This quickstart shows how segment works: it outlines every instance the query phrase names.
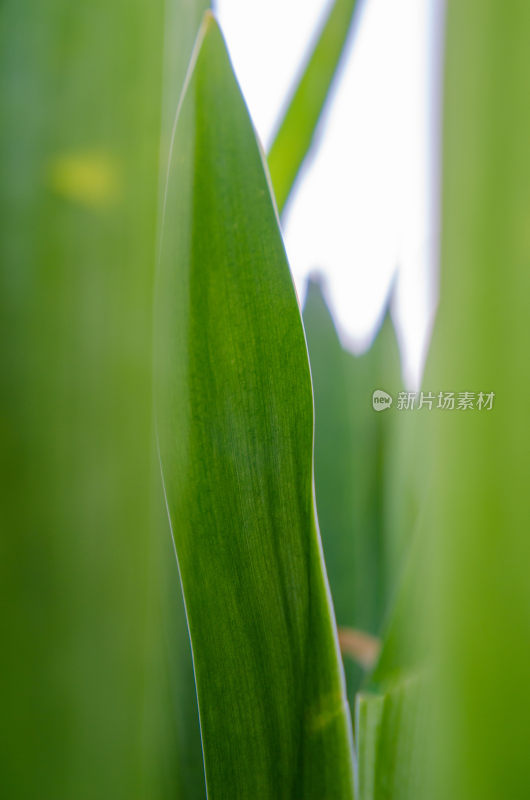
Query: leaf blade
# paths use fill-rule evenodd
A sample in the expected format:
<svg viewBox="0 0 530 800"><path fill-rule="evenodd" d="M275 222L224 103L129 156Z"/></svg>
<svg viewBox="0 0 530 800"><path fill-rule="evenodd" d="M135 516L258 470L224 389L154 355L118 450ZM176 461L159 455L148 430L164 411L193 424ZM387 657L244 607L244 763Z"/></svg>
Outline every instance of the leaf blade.
<svg viewBox="0 0 530 800"><path fill-rule="evenodd" d="M357 5L357 0L335 0L302 76L298 84L269 151L268 161L280 215L284 209L303 162L311 147L317 125L321 115L343 52Z"/></svg>
<svg viewBox="0 0 530 800"><path fill-rule="evenodd" d="M259 148L213 15L206 16L176 130L168 189L158 288L158 435L167 502L181 570L195 664L208 792L214 797L352 797L351 730L313 508L312 487L312 403L310 377L300 316Z"/></svg>

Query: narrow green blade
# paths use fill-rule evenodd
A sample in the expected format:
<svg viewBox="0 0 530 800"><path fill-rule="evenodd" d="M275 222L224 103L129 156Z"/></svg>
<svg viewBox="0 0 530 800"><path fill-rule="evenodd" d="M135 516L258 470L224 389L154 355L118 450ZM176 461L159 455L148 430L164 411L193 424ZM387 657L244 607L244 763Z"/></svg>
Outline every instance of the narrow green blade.
<svg viewBox="0 0 530 800"><path fill-rule="evenodd" d="M194 63L177 121L168 178L157 306L157 376L158 436L165 489L183 584L194 656L208 792L214 798L255 797L351 798L353 793L350 722L314 513L312 486L312 404L310 376L302 326L261 154L214 17L207 15L196 47Z"/></svg>
<svg viewBox="0 0 530 800"><path fill-rule="evenodd" d="M375 785L377 762L377 750L380 738L381 724L384 707L384 696L361 691L356 695L355 708L356 771L356 800L375 800Z"/></svg>
<svg viewBox="0 0 530 800"><path fill-rule="evenodd" d="M422 739L424 735L425 701L424 682L415 677L399 682L380 695L362 691L356 697L355 732L357 747L356 782L357 800L412 800L420 795L423 786L425 767L422 757Z"/></svg>
<svg viewBox="0 0 530 800"><path fill-rule="evenodd" d="M380 658L374 670L367 679L361 696L371 703L380 703L376 727L368 707L363 714L356 710L356 744L359 754L357 766L357 782L368 787L366 796L359 792L359 800L375 799L410 800L422 796L425 776L427 711L430 707L426 671L426 655L424 649L423 625L425 618L425 593L421 591L423 584L418 575L423 565L424 549L417 544L425 537L418 537L414 542L405 570L401 574L400 585L386 629Z"/></svg>
<svg viewBox="0 0 530 800"><path fill-rule="evenodd" d="M163 796L177 800L204 800L206 793L202 748L193 664L182 591L160 478L160 466L156 458L156 472L153 476L153 525L154 530L152 559L152 600L153 606L150 639L162 639L163 646L154 650L149 701L150 716L154 718L153 730L149 738L153 748L159 753L161 791Z"/></svg>
<svg viewBox="0 0 530 800"><path fill-rule="evenodd" d="M406 551L390 558L388 565L396 571L382 634L383 642L378 662L365 680L362 691L371 698L373 693L383 701L383 710L377 730L361 715L356 715L356 744L359 751L368 754L357 766L357 781L369 780L374 800L414 800L423 796L426 772L425 765L428 756L430 693L432 682L426 645L426 624L433 625L428 590L429 539L424 508L413 525L413 515L404 505L389 533L389 541L400 540L408 523ZM393 455L390 465L399 465L404 473L394 476L395 484L391 486L392 492L413 496L416 502L421 493L412 486L417 475L412 463L417 459L421 462L425 454L419 444L420 420L414 413L398 412L400 416L392 431L399 437L387 450ZM411 453L406 453L404 449L407 439ZM366 772L368 778L363 778L362 769Z"/></svg>
<svg viewBox="0 0 530 800"><path fill-rule="evenodd" d="M158 748L165 758L165 782L171 796L180 800L202 800L206 794L202 748L193 664L182 591L160 479L160 468L156 458L156 473L153 477L153 527L155 531L153 582L158 612L157 623L163 633L164 649L159 660L156 676L163 691L158 690L158 700L167 706L159 711L160 719L172 722L163 728L160 724ZM211 4L206 0L179 0L166 3L164 63L160 159L161 175L159 194L162 202L165 189L167 165L175 114L184 87L188 66L203 16Z"/></svg>
<svg viewBox="0 0 530 800"><path fill-rule="evenodd" d="M425 594L418 590L422 584L418 576L424 554L416 541L409 557L407 567L401 577L401 584L384 637L382 651L378 662L356 699L355 736L358 757L356 767L356 781L359 788L357 800L412 800L423 796L426 772L425 765L428 754L426 746L429 735L430 685L427 680L426 656L423 646L422 626L426 615L423 607Z"/></svg>
<svg viewBox="0 0 530 800"><path fill-rule="evenodd" d="M279 212L283 211L300 169L313 141L315 131L342 55L358 0L335 0L315 46L292 98L269 152L268 161Z"/></svg>
<svg viewBox="0 0 530 800"><path fill-rule="evenodd" d="M426 770L425 747L429 732L427 721L429 707L426 680L414 675L392 686L383 696L383 710L377 737L374 790L374 800L412 800L423 797ZM371 730L364 730L365 734L371 735Z"/></svg>

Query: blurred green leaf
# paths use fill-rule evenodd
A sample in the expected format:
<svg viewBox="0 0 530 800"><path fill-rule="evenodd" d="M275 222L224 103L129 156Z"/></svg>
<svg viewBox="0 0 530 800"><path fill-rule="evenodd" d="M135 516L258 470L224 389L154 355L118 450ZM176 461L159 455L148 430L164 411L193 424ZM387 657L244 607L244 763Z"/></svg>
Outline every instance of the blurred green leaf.
<svg viewBox="0 0 530 800"><path fill-rule="evenodd" d="M278 209L282 213L303 162L312 145L316 129L337 70L351 26L358 0L335 0L292 97L269 152L268 161Z"/></svg>
<svg viewBox="0 0 530 800"><path fill-rule="evenodd" d="M359 358L342 349L319 283L312 279L308 287L304 316L315 396L315 478L317 503L324 549L338 624L383 635L383 649L373 672L365 677L360 668L345 656L349 700L355 711L357 800L396 800L415 796L423 774L421 735L423 728L424 687L419 678L425 658L420 628L425 603L418 575L425 555L424 537L417 533L419 500L417 486L418 427L413 413L396 410L398 392L402 390L399 353L393 326L388 312L370 349ZM378 388L391 393L394 403L389 410L376 413L372 408L372 392Z"/></svg>
<svg viewBox="0 0 530 800"><path fill-rule="evenodd" d="M373 689L383 690L415 673L425 664L425 653L420 629L424 623L425 613L425 605L424 588L418 576L424 562L425 550L425 536L416 536L404 567L401 571L399 583L383 629L383 641L380 656L365 685Z"/></svg>
<svg viewBox="0 0 530 800"><path fill-rule="evenodd" d="M7 0L0 5L1 126L0 239L0 336L2 389L0 393L1 480L0 527L1 686L0 796L8 798L142 800L164 796L159 783L158 729L145 702L151 657L161 644L150 621L150 593L151 313L155 242L163 14L162 3L118 0L81 4L52 0L44 5Z"/></svg>
<svg viewBox="0 0 530 800"><path fill-rule="evenodd" d="M366 387L363 374L357 385L350 377L357 366L355 357L342 348L319 282L311 280L308 285L303 315L313 380L315 407L315 484L317 505L326 561L338 624L376 632L376 623L374 610L376 586L374 559L369 552L364 552L363 537L371 543L375 537L371 489L374 485L376 440L375 417L370 407L370 389ZM366 397L361 397L366 388Z"/></svg>
<svg viewBox="0 0 530 800"><path fill-rule="evenodd" d="M401 386L398 349L391 321L387 315L373 345L363 356L354 356L342 347L319 283L314 279L309 282L303 314L311 366L315 403L315 482L317 506L326 562L338 625L379 634L390 594L387 561L393 554L391 519L386 515L386 482L394 479L386 468L390 452L396 413L394 409L377 413L372 409L372 392L380 387L396 395ZM362 678L361 668L347 658L345 662L349 698L352 706Z"/></svg>
<svg viewBox="0 0 530 800"><path fill-rule="evenodd" d="M395 692L391 679L423 662L416 700L412 697L388 717L390 750L382 747L376 772L383 795L414 800L527 798L530 791L526 736L530 704L527 676L530 596L527 569L530 558L528 505L525 498L526 461L530 446L524 401L529 387L526 365L528 346L526 302L530 292L530 248L525 219L528 209L530 109L527 101L530 10L527 4L504 5L471 2L449 2L446 61L441 302L423 386L429 391L475 392L473 409L437 410L418 417L415 446L422 506L412 559L373 680ZM399 780L399 794L392 794L392 774L399 755L408 775ZM476 408L479 393L496 392L492 411Z"/></svg>
<svg viewBox="0 0 530 800"><path fill-rule="evenodd" d="M530 763L528 757L528 721L530 717L530 619L528 465L530 438L527 399L530 393L528 307L530 292L530 238L529 234L530 138L529 68L530 4L524 1L500 4L491 0L452 0L448 3L443 144L442 232L440 306L425 384L435 389L474 393L475 408L435 414L428 428L433 476L431 494L435 612L434 619L441 735L436 742L438 773L433 798L493 800L502 797L518 800L530 797ZM492 411L476 409L479 392L496 394Z"/></svg>
<svg viewBox="0 0 530 800"><path fill-rule="evenodd" d="M351 730L312 501L312 408L311 383L302 326L262 158L217 25L208 14L196 46L194 66L178 116L169 171L158 290L157 333L158 436L167 500L183 583L195 663L208 792L214 797L352 797Z"/></svg>

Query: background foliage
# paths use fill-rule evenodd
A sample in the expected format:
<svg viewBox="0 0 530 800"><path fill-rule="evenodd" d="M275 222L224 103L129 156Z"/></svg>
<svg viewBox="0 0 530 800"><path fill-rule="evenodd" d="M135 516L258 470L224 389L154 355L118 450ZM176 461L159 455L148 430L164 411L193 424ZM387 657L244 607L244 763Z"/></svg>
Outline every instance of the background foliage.
<svg viewBox="0 0 530 800"><path fill-rule="evenodd" d="M152 404L153 300L157 252L172 283L182 277L182 261L164 252L168 238L175 246L178 215L162 220L167 164L180 175L177 191L195 189L181 253L192 236L196 281L191 296L172 295L195 318L161 378L173 380L193 367L192 389L207 399L209 413L224 421L242 396L212 365L235 377L228 348L213 356L213 344L234 329L241 337L229 343L265 397L273 384L283 399L278 415L282 443L301 425L294 449L304 468L294 480L273 471L273 428L259 403L241 416L234 450L219 436L215 463L204 441L205 428L185 429L180 418L167 417L166 460L173 462L172 441L192 442L204 467L187 499L165 480L196 652L209 796L306 797L409 800L527 798L530 794L527 748L529 632L528 529L527 321L529 260L528 211L530 108L528 104L530 11L525 1L448 0L444 91L440 308L423 386L428 391L494 391L493 412L372 413L370 393L380 386L395 396L402 387L394 332L388 312L369 352L356 358L340 346L321 280L311 281L303 313L315 399L315 489L327 574L323 569L310 498L310 389L301 328L267 179L245 110L216 31L187 101L187 122L169 158L175 113L206 3L191 0L98 2L82 7L55 0L44 7L4 0L0 8L2 99L0 208L1 480L0 596L1 600L0 793L9 798L203 798L206 793L196 694L187 623L160 480ZM358 4L337 0L305 66L268 158L278 207L282 209L311 143ZM226 484L229 464L253 491L263 486L247 466L258 439L270 493L262 502L263 525L255 524L256 498L241 491L237 517L220 494L230 546L221 572L222 546L197 533L218 501L207 478ZM365 631L381 639L381 657L370 671L344 657L355 744L355 790L351 782L352 754L327 576L338 626ZM211 299L205 327L199 326L212 261L232 275L236 303L218 274L218 307ZM280 322L259 301L258 288L286 310ZM264 348L245 349L257 317ZM292 409L286 402L285 366L292 366ZM283 334L294 365L279 358ZM264 563L273 528L277 551ZM286 524L290 507L304 512ZM238 580L225 580L230 561ZM183 162L196 170L183 180ZM227 599L238 597L237 616Z"/></svg>

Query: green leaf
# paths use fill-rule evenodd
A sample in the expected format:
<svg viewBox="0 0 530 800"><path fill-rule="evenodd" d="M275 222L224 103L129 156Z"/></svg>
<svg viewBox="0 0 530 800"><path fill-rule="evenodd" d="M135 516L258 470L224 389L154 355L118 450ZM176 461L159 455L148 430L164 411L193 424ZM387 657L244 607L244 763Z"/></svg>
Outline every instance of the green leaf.
<svg viewBox="0 0 530 800"><path fill-rule="evenodd" d="M422 796L425 774L424 744L427 734L426 720L428 707L425 681L414 675L395 684L383 694L360 693L357 698L356 711L356 739L359 753L356 782L358 789L358 800L410 800Z"/></svg>
<svg viewBox="0 0 530 800"><path fill-rule="evenodd" d="M384 696L361 691L356 695L355 706L356 772L356 800L375 800L375 785L377 758L377 750L380 738L381 726L385 700Z"/></svg>
<svg viewBox="0 0 530 800"><path fill-rule="evenodd" d="M418 541L419 550L405 590L408 598L396 618L397 649L389 636L377 671L390 675L395 666L418 657L412 652L419 643L427 669L418 702L410 701L400 723L398 712L390 718L393 735L387 739L396 756L386 748L378 769L384 795L412 800L528 798L530 788L526 733L530 711L528 625L530 598L527 566L530 560L528 504L524 479L530 442L525 401L530 385L526 365L529 344L527 306L530 289L530 251L526 220L528 209L530 111L527 94L527 43L530 32L530 10L527 4L503 5L470 1L449 3L445 87L442 261L440 308L424 383L426 391L475 392L496 392L493 410L434 410L419 418L416 454L422 469L423 508ZM400 752L415 783L400 779L399 795L390 794L386 787ZM424 621L416 632L419 607Z"/></svg>
<svg viewBox="0 0 530 800"><path fill-rule="evenodd" d="M2 680L0 686L0 796L12 798L141 800L175 796L160 790L160 756L154 745L174 711L167 706L156 722L145 699L151 661L162 645L150 613L150 481L152 440L151 379L152 298L160 126L163 4L111 0L80 5L61 0L41 4L4 0L0 5L1 130L0 235L0 350L2 385L0 396L0 595Z"/></svg>
<svg viewBox="0 0 530 800"><path fill-rule="evenodd" d="M530 629L528 458L530 447L527 398L530 392L528 306L530 287L529 187L530 183L530 124L528 44L530 40L530 4L523 2L500 4L490 0L451 0L448 5L443 148L442 231L440 306L425 382L429 388L475 393L475 407L479 392L496 394L492 410L457 410L434 415L427 430L433 476L431 493L435 614L433 618L441 726L437 749L438 779L430 797L456 800L509 798L521 800L530 796L530 762L528 756Z"/></svg>
<svg viewBox="0 0 530 800"><path fill-rule="evenodd" d="M422 565L421 550L416 539L408 560L407 567L401 576L401 585L385 631L383 645L379 661L355 699L355 737L357 753L356 774L357 800L410 800L424 796L427 753L426 745L432 720L429 716L432 687L428 681L427 656L422 646L425 640L422 626L427 615L424 608L426 592L417 590L423 585L417 575Z"/></svg>
<svg viewBox="0 0 530 800"><path fill-rule="evenodd" d="M387 315L372 347L363 356L354 356L342 347L319 283L314 279L309 282L304 311L304 321L310 358L315 400L315 482L317 506L326 562L338 625L380 635L389 597L394 593L387 561L395 561L394 530L398 517L392 519L387 512L387 483L393 480L386 463L393 457L393 438L397 412L393 409L376 414L372 407L372 392L378 388L385 389L395 396L401 387L398 349L392 324ZM360 667L347 658L345 662L349 698L352 706L363 676Z"/></svg>
<svg viewBox="0 0 530 800"><path fill-rule="evenodd" d="M425 586L419 578L425 556L424 535L416 537L401 577L400 585L384 634L383 646L377 665L365 682L363 690L356 698L356 744L359 755L357 766L357 783L367 785L366 795L359 791L358 800L383 800L387 798L409 800L420 796L424 788L426 752L425 748L430 687L425 680L427 659L424 646L424 626L427 615L425 607Z"/></svg>
<svg viewBox="0 0 530 800"><path fill-rule="evenodd" d="M312 485L312 401L310 376L302 325L262 157L221 36L210 13L204 20L176 125L169 170L157 297L157 395L159 447L167 501L181 572L194 657L208 793L215 798L256 797L350 798L352 794L351 728L314 512Z"/></svg>
<svg viewBox="0 0 530 800"><path fill-rule="evenodd" d="M311 147L317 126L343 52L357 4L357 0L335 0L288 107L269 152L268 161L278 207L281 214L285 206L303 162Z"/></svg>

